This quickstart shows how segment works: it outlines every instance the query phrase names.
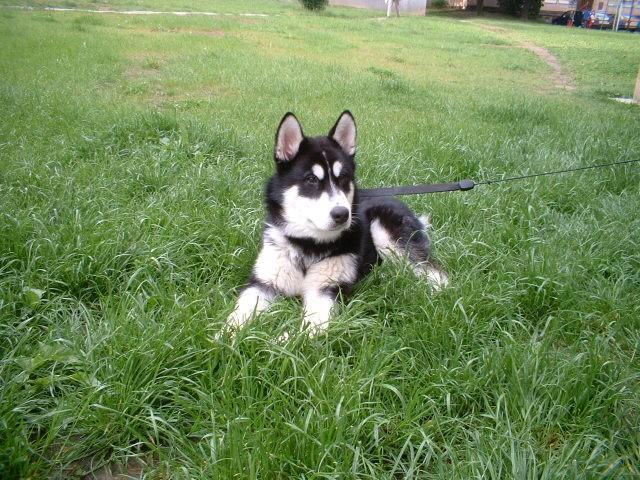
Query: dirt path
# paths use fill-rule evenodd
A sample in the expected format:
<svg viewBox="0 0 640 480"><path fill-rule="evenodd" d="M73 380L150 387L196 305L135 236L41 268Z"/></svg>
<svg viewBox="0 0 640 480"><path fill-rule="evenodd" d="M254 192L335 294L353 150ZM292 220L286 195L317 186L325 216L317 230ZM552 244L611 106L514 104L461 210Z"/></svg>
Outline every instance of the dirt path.
<svg viewBox="0 0 640 480"><path fill-rule="evenodd" d="M45 7L41 9L21 6L8 6L4 8L12 8L24 10L50 11L57 12L82 12L87 13L110 14L137 15L163 15L186 16L233 16L256 17L268 17L268 14L256 13L224 13L200 11L186 12L188 11L162 11L140 10L121 10L99 9L66 8L60 7Z"/></svg>
<svg viewBox="0 0 640 480"><path fill-rule="evenodd" d="M530 51L536 55L552 69L552 73L551 78L555 87L561 89L568 91L575 91L575 86L571 77L564 69L557 57L545 48L527 41L518 40L506 35L511 32L504 28L467 20L462 20L462 22L471 23L485 30L498 34L502 37L507 37L507 39L514 42L516 47L523 48Z"/></svg>
<svg viewBox="0 0 640 480"><path fill-rule="evenodd" d="M570 91L576 90L572 80L567 72L565 72L557 57L556 57L547 49L529 42L522 42L520 46L534 53L542 60L546 62L547 64L553 71L552 77L554 85L558 88Z"/></svg>

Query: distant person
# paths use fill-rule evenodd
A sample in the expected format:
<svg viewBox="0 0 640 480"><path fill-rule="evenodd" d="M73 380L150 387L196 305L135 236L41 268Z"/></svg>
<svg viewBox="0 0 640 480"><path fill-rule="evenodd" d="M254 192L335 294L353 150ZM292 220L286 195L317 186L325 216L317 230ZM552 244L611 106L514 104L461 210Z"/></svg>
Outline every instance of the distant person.
<svg viewBox="0 0 640 480"><path fill-rule="evenodd" d="M400 0L384 0L387 5L387 18L391 17L391 13L392 7L395 7L395 9L397 17L399 17L399 4Z"/></svg>
<svg viewBox="0 0 640 480"><path fill-rule="evenodd" d="M576 27L582 27L583 19L584 16L582 11L580 10L576 10L574 14L573 22L573 26Z"/></svg>

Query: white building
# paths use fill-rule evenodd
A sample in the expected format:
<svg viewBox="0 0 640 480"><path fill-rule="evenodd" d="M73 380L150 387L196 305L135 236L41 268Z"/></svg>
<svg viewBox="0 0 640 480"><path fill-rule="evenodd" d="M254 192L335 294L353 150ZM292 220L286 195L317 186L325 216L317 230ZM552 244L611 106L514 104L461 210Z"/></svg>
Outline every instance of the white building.
<svg viewBox="0 0 640 480"><path fill-rule="evenodd" d="M640 0L545 0L541 9L542 13L549 13L562 12L575 9L577 5L579 10L588 10L605 11L610 14L615 14L618 4L622 2L621 15L640 15ZM330 4L374 9L382 11L386 11L386 7L385 0L330 0ZM433 0L400 0L400 11L409 14L424 14L426 9ZM449 5L455 8L465 9L470 8L474 9L476 5L476 0L449 0ZM484 7L490 9L498 9L498 0L484 0Z"/></svg>

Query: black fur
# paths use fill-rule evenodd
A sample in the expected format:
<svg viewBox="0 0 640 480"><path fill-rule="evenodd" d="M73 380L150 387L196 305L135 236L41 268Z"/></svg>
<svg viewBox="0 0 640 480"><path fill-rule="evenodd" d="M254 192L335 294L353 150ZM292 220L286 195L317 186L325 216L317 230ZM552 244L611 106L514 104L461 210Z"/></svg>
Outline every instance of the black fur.
<svg viewBox="0 0 640 480"><path fill-rule="evenodd" d="M374 245L370 229L371 223L378 218L401 248L405 249L409 259L415 263L429 262L433 267L437 265L430 255L430 242L424 226L406 205L394 197L370 198L360 201L355 180L356 165L354 157L347 154L331 137L335 131L335 125L327 137L305 137L296 156L291 160L286 162L276 161L276 173L269 179L266 188L267 225L282 225L282 192L293 185L299 185L314 164L324 160L323 150L330 165L336 160L343 164L342 174L338 181L338 186L345 191L352 181L356 190L351 210L355 213L349 229L345 230L339 238L332 242L323 243L311 238L287 237L291 244L299 248L303 255L319 259L342 254L352 254L356 256L358 265L356 282L370 272L373 266L381 262L381 258ZM306 186L300 190L301 195L313 198L320 196L322 186L328 182L328 177L322 181L319 189ZM349 292L353 284L338 285L344 294ZM306 266L300 266L304 272Z"/></svg>
<svg viewBox="0 0 640 480"><path fill-rule="evenodd" d="M268 181L265 192L267 216L263 236L263 247L256 261L253 271L229 320L230 325L241 326L253 312L253 308L264 310L278 294L301 295L305 302L305 315L317 331L325 329L333 302L341 293L347 296L355 283L366 275L387 254L386 247L406 255L418 273L424 273L434 281L446 284L446 276L431 257L429 240L425 227L406 205L394 198L359 198L355 177L355 123L350 113L345 110L326 137L305 137L301 126L293 114L287 113L278 127L274 152L275 173ZM376 226L375 236L371 230L374 222Z"/></svg>

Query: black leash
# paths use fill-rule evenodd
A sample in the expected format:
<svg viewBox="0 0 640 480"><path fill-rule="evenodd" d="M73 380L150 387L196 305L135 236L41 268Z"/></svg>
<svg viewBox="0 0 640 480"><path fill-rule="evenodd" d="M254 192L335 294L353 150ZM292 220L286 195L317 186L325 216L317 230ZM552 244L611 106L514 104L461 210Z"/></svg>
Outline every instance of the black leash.
<svg viewBox="0 0 640 480"><path fill-rule="evenodd" d="M467 179L456 182L436 184L424 184L394 187L387 187L367 189L360 189L359 194L361 198L368 197L379 197L399 195L406 195L432 193L455 191L467 191L472 189L478 185L487 185L497 183L520 180L530 178L580 171L590 169L603 168L607 167L640 162L640 159L636 159L609 163L593 165L540 173L475 182L474 180Z"/></svg>

